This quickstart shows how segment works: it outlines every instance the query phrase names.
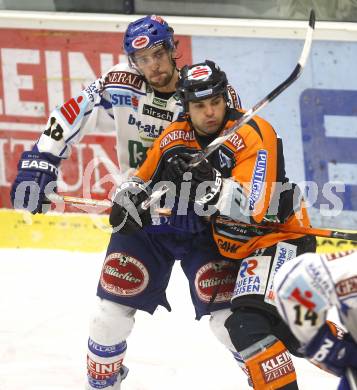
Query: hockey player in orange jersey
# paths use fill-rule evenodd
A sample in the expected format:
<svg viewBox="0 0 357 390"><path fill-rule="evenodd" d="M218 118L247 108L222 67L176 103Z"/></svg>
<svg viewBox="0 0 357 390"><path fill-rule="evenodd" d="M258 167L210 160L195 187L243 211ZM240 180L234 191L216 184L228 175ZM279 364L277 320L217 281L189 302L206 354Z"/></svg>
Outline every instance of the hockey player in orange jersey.
<svg viewBox="0 0 357 390"><path fill-rule="evenodd" d="M207 158L193 168L196 157L212 141L231 127L234 122L244 114L244 110L227 107L227 77L211 60L203 63L187 66L181 70L177 93L184 107L185 113L169 126L153 144L145 161L136 173L137 191L133 194L125 188L118 189L110 220L114 227L120 227L124 233L131 233L141 228L140 217L144 229L152 220L150 210L143 211L140 204L149 197L150 189L165 182L176 196L170 221L194 210L204 224L209 216L214 239L221 254L240 265L231 302L232 313L225 322L232 342L246 366L252 386L256 389L278 389L293 390L298 388L295 371L289 352L299 356L299 342L279 316L274 305L273 278L280 266L292 258L305 252L316 251L316 241L314 237L288 233L277 233L248 227L225 224L222 218L232 218L241 222L262 224L272 220L289 225L309 226L309 219L297 187L286 179L282 142L270 124L260 117L254 117L237 131ZM139 210L139 215L124 206L125 201ZM217 285L214 295L218 295L222 286ZM220 215L219 223L216 216Z"/></svg>

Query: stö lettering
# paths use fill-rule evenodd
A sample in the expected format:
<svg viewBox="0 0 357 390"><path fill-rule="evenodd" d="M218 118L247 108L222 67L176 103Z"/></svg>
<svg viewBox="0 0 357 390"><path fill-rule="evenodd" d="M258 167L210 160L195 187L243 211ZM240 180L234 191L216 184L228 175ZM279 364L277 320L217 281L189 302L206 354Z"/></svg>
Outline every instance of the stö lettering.
<svg viewBox="0 0 357 390"><path fill-rule="evenodd" d="M129 95L125 95L114 93L112 94L111 95L111 102L113 106L131 106L131 96Z"/></svg>

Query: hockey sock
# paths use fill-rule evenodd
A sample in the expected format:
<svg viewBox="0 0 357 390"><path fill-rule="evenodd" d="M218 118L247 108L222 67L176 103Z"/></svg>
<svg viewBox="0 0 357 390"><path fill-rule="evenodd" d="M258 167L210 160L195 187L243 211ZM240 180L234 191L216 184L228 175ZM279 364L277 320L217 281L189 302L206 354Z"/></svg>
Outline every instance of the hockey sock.
<svg viewBox="0 0 357 390"><path fill-rule="evenodd" d="M87 367L88 369L88 381L91 389L105 389L110 387L111 390L116 388L115 383L122 380L126 375L128 370L122 364L122 363L127 347L126 340L116 345L110 346L99 345L89 338L88 345Z"/></svg>
<svg viewBox="0 0 357 390"><path fill-rule="evenodd" d="M272 336L268 336L242 351L241 354L246 364L254 389L261 390L271 390L275 389L294 390L298 389L295 369L289 352L281 341Z"/></svg>

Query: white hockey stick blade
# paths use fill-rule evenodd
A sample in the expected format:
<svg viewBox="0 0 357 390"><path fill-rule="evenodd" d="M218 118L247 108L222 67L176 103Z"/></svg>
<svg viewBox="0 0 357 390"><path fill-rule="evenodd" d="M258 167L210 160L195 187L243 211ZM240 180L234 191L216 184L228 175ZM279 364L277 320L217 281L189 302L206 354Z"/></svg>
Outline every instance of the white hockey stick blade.
<svg viewBox="0 0 357 390"><path fill-rule="evenodd" d="M312 37L315 26L315 14L314 10L311 10L309 19L309 23L307 32L302 52L295 68L288 78L279 85L265 97L251 108L240 118L235 122L233 126L225 131L223 135L213 140L203 151L194 162L190 164L191 167L195 167L200 163L223 143L235 132L245 124L264 107L278 96L296 80L300 75L305 65L310 52L312 41ZM165 186L160 190L155 191L147 201L143 204L141 206L144 210L149 208L153 204L157 202L169 189L169 188Z"/></svg>

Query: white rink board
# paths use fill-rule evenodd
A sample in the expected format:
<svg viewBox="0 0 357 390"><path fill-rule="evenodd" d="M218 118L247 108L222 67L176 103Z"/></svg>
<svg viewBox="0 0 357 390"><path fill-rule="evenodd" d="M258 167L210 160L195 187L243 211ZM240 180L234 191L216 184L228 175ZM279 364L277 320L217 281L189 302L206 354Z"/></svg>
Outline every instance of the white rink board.
<svg viewBox="0 0 357 390"><path fill-rule="evenodd" d="M32 250L10 250L0 250L0 269L2 277L0 288L0 310L1 314L0 331L0 390L79 390L84 388L86 344L88 335L88 319L104 254L88 254L62 251ZM176 264L168 290L168 298L174 311L170 313L161 308L153 315L138 313L134 330L128 340L128 351L125 363L131 369L122 387L123 390L202 390L249 390L246 380L230 354L211 334L206 317L199 322L194 320L194 314L190 301L187 284L180 267ZM320 389L333 390L337 387L337 379L331 375L323 372L301 359L294 359L297 368L300 390Z"/></svg>

